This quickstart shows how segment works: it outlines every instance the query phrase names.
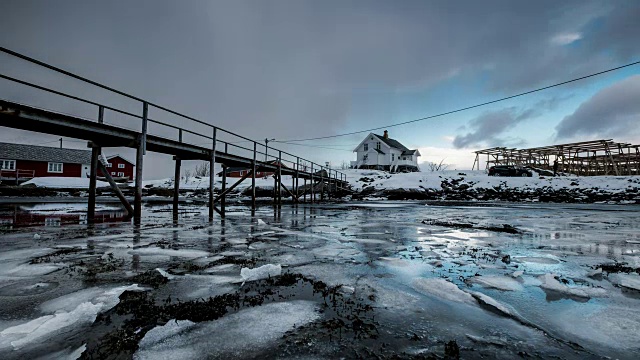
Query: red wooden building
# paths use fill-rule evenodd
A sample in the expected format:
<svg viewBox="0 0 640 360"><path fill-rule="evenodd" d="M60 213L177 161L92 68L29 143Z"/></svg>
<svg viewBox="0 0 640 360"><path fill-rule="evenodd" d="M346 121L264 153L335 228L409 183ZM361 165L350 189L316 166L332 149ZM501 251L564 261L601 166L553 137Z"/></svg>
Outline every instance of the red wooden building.
<svg viewBox="0 0 640 360"><path fill-rule="evenodd" d="M232 167L228 167L226 170L226 176L233 178L240 178L249 173L251 169L249 168ZM262 171L256 171L256 178L266 177L274 175L274 172ZM277 160L267 162L277 166L278 162ZM288 168L286 165L282 164L281 167L284 168ZM216 175L222 176L222 172L220 172Z"/></svg>
<svg viewBox="0 0 640 360"><path fill-rule="evenodd" d="M42 146L7 143L0 143L0 181L9 182L23 182L35 177L88 177L91 159L91 151L87 150L69 149Z"/></svg>
<svg viewBox="0 0 640 360"><path fill-rule="evenodd" d="M110 172L111 176L116 179L131 181L134 177L134 169L135 165L130 161L118 154L106 157L107 161L106 167ZM100 170L97 175L103 177L104 175Z"/></svg>

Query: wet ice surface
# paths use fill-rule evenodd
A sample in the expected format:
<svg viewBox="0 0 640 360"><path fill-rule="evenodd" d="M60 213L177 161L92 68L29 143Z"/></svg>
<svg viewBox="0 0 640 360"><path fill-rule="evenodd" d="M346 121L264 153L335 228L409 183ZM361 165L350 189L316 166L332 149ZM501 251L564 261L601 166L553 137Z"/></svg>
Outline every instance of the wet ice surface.
<svg viewBox="0 0 640 360"><path fill-rule="evenodd" d="M139 231L123 223L101 224L91 231L84 224L55 227L23 227L0 234L0 358L76 358L79 353L92 354L136 317L134 349L108 348L126 358L181 358L348 357L444 355L444 344L455 339L463 358L557 357L575 359L608 357L626 359L640 358L640 276L634 270L640 267L640 207L615 205L509 204L438 206L407 202L371 202L308 206L261 207L253 215L241 207L228 208L226 220L215 219L212 224L202 217L202 208L184 206L176 224L165 207L145 208L144 225ZM124 297L147 296L150 307L175 306L199 300L236 294L246 297L236 306L206 320L169 310L162 321L144 323L145 315L122 307ZM283 285L268 283L276 275L297 274L314 281L312 289L298 281ZM457 222L484 227L510 225L522 231L521 235L454 226ZM610 273L599 266L623 263L628 271ZM324 298L317 287L320 281L336 293ZM446 227L424 224L423 219L454 224ZM264 301L253 303L247 295L258 294ZM358 311L341 312L353 304Z"/></svg>

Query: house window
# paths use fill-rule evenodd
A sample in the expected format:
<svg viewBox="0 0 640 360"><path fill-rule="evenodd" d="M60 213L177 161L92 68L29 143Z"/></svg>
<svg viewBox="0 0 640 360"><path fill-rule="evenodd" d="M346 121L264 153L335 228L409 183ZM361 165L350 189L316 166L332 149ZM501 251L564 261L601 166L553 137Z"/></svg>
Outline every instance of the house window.
<svg viewBox="0 0 640 360"><path fill-rule="evenodd" d="M380 150L381 148L381 142L377 142L376 147L376 149Z"/></svg>
<svg viewBox="0 0 640 360"><path fill-rule="evenodd" d="M108 168L112 167L112 163L109 163L109 161L106 165L107 169Z"/></svg>
<svg viewBox="0 0 640 360"><path fill-rule="evenodd" d="M366 142L364 145L364 151L368 151L368 145Z"/></svg>
<svg viewBox="0 0 640 360"><path fill-rule="evenodd" d="M116 175L116 172L111 172L111 175L114 176Z"/></svg>
<svg viewBox="0 0 640 360"><path fill-rule="evenodd" d="M48 172L51 173L62 173L63 171L63 163L57 163L49 162L48 165Z"/></svg>
<svg viewBox="0 0 640 360"><path fill-rule="evenodd" d="M244 171L240 171L240 174L238 175L243 176L244 175Z"/></svg>
<svg viewBox="0 0 640 360"><path fill-rule="evenodd" d="M1 160L0 158L0 170L4 170L13 171L16 169L16 161L14 160Z"/></svg>
<svg viewBox="0 0 640 360"><path fill-rule="evenodd" d="M392 153L391 156L391 161L395 161L395 154Z"/></svg>
<svg viewBox="0 0 640 360"><path fill-rule="evenodd" d="M124 172L118 172L118 176L120 177L124 177Z"/></svg>
<svg viewBox="0 0 640 360"><path fill-rule="evenodd" d="M118 168L120 169L124 169L125 168L125 164L118 164Z"/></svg>

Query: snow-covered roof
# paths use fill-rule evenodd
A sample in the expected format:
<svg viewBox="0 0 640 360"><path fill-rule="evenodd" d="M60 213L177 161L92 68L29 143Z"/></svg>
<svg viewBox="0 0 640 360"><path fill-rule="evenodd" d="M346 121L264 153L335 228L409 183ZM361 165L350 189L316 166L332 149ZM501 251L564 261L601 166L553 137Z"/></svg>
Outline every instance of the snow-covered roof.
<svg viewBox="0 0 640 360"><path fill-rule="evenodd" d="M91 150L69 149L43 146L8 143L0 143L0 158L10 160L42 161L43 162L54 162L76 164L91 164Z"/></svg>

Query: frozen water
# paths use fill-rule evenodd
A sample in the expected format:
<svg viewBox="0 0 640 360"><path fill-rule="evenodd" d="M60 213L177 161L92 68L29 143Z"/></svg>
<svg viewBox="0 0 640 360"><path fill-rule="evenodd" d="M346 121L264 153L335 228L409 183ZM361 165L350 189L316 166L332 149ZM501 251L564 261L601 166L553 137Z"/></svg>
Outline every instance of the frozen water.
<svg viewBox="0 0 640 360"><path fill-rule="evenodd" d="M15 349L19 349L31 343L40 342L49 337L55 335L63 329L73 326L90 323L94 321L96 316L103 306L103 304L95 304L88 302L84 302L79 305L73 310L69 312L64 311L58 312L53 315L49 315L37 318L24 324L11 327L0 332L0 349L5 347L8 342Z"/></svg>
<svg viewBox="0 0 640 360"><path fill-rule="evenodd" d="M613 279L614 283L615 282L620 286L626 288L640 291L640 275L636 274L616 274L609 277Z"/></svg>
<svg viewBox="0 0 640 360"><path fill-rule="evenodd" d="M273 277L280 276L282 271L281 265L268 264L252 269L248 268L242 268L240 274L244 282L245 281L251 281L269 278L269 277Z"/></svg>
<svg viewBox="0 0 640 360"><path fill-rule="evenodd" d="M479 284L487 288L492 288L505 291L519 291L524 290L522 286L517 280L512 277L500 276L479 276L471 278L471 282Z"/></svg>
<svg viewBox="0 0 640 360"><path fill-rule="evenodd" d="M190 321L169 321L166 325L157 327L149 331L140 342L140 349L134 354L134 359L173 360L178 359L227 358L256 357L267 347L280 339L285 332L314 321L319 317L315 303L306 301L292 301L287 302L267 304L260 307L246 309L214 321L199 323L194 323Z"/></svg>
<svg viewBox="0 0 640 360"><path fill-rule="evenodd" d="M412 285L414 289L421 293L439 298L445 301L450 301L470 304L474 304L475 302L473 298L470 294L459 289L458 286L444 279L436 278L418 278L413 280Z"/></svg>

